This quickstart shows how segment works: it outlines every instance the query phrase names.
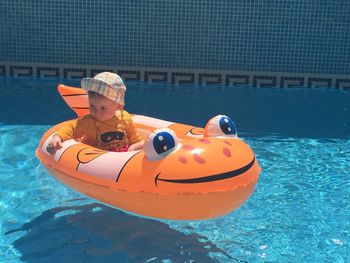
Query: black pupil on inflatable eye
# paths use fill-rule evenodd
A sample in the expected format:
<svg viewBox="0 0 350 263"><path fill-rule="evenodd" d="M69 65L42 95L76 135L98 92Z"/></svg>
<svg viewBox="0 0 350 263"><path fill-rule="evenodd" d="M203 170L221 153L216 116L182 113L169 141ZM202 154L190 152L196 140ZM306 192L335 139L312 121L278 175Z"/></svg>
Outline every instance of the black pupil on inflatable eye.
<svg viewBox="0 0 350 263"><path fill-rule="evenodd" d="M156 135L153 140L153 146L155 150L158 154L160 154L174 147L175 147L175 141L173 137L170 133L166 132L161 132L157 134Z"/></svg>
<svg viewBox="0 0 350 263"><path fill-rule="evenodd" d="M225 117L222 117L219 122L220 127L223 132L224 133L228 135L236 134L237 133L236 128L233 121L229 118Z"/></svg>

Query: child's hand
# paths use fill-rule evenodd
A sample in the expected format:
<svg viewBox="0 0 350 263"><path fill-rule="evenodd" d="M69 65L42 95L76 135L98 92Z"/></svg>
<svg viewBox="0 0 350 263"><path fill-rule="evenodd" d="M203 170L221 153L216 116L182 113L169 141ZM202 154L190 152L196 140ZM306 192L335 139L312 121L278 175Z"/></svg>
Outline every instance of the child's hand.
<svg viewBox="0 0 350 263"><path fill-rule="evenodd" d="M128 151L133 151L140 150L142 149L144 145L144 141L139 141L141 142L138 142L129 146Z"/></svg>
<svg viewBox="0 0 350 263"><path fill-rule="evenodd" d="M60 136L56 135L54 135L51 140L48 144L46 149L51 155L55 154L58 149L62 148L62 138Z"/></svg>

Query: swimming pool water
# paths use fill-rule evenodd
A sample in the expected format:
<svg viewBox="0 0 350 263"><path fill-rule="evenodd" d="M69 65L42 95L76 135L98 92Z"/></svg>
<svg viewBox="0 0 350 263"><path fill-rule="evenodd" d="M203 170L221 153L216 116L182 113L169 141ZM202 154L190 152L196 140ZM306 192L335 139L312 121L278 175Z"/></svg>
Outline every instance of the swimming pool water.
<svg viewBox="0 0 350 263"><path fill-rule="evenodd" d="M225 217L204 221L186 221L182 222L142 218L104 205L73 191L57 182L41 167L34 153L38 142L43 133L53 124L73 116L60 100L55 91L56 81L24 81L11 79L1 82L0 147L0 262L317 262L350 262L350 139L348 110L350 106L350 92L337 90L317 89L307 91L302 89L290 90L259 89L245 88L232 90L219 87L180 87L152 84L132 83L128 85L127 104L129 111L180 122L204 126L206 120L218 113L227 114L235 120L240 137L244 138L253 149L263 169L255 192L243 206Z"/></svg>

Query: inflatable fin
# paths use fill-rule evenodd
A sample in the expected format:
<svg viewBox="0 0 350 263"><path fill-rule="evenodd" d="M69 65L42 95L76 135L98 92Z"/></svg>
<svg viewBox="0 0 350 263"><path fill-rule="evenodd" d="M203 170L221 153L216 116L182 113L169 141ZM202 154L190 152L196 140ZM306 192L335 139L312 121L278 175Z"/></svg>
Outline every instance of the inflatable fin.
<svg viewBox="0 0 350 263"><path fill-rule="evenodd" d="M68 86L62 84L58 84L58 91L63 99L70 108L76 113L78 117L81 117L89 113L89 108L88 97L86 91L81 88L77 88Z"/></svg>

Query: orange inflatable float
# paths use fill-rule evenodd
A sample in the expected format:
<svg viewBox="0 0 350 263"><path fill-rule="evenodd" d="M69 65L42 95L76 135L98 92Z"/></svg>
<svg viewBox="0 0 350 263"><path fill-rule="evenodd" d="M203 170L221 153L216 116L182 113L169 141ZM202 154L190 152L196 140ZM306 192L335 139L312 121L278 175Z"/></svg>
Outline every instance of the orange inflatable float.
<svg viewBox="0 0 350 263"><path fill-rule="evenodd" d="M223 115L219 115L209 120L204 129L139 115L133 115L133 120L139 132L145 139L145 150L128 152L110 152L101 150L73 140L64 141L62 148L52 156L46 151L46 147L52 136L65 122L58 124L47 131L43 136L36 151L37 156L45 168L55 177L66 185L88 196L115 207L137 214L149 217L180 220L196 220L214 218L228 214L247 200L254 190L261 169L253 152L247 144L237 137L236 129L231 119ZM79 117L87 114L89 110L87 96L83 89L60 85L58 89L63 98Z"/></svg>

